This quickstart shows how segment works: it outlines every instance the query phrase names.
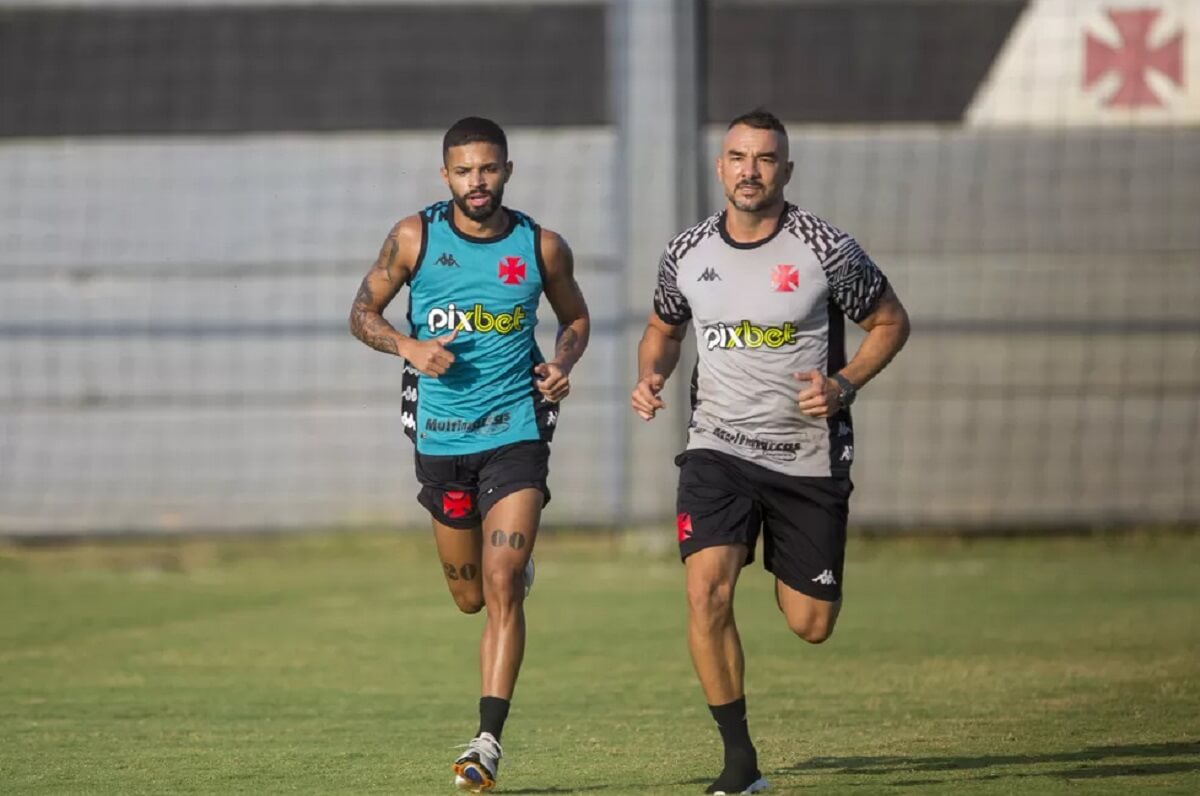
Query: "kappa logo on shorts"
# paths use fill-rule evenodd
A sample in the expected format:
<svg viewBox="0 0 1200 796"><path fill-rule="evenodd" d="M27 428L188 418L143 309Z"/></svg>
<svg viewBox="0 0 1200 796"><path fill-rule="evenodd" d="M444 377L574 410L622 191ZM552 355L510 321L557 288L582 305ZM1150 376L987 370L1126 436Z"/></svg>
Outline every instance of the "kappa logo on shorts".
<svg viewBox="0 0 1200 796"><path fill-rule="evenodd" d="M837 582L831 570L826 569L817 576L812 579L813 582L828 586L833 585L837 585Z"/></svg>
<svg viewBox="0 0 1200 796"><path fill-rule="evenodd" d="M681 543L687 539L691 538L693 532L692 521L690 513L685 512L677 514L677 540Z"/></svg>
<svg viewBox="0 0 1200 796"><path fill-rule="evenodd" d="M470 513L472 506L472 501L469 493L461 491L445 491L442 497L442 506L443 512L448 518L459 519L465 517Z"/></svg>

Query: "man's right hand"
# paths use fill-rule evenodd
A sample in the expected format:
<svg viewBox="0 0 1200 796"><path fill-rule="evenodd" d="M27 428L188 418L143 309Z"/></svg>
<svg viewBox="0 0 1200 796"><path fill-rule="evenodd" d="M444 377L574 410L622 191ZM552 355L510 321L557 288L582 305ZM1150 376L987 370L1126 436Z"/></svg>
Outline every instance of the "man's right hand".
<svg viewBox="0 0 1200 796"><path fill-rule="evenodd" d="M446 373L455 360L455 355L445 348L454 341L459 329L455 329L448 334L439 337L411 342L404 356L409 363L424 375L435 378Z"/></svg>
<svg viewBox="0 0 1200 796"><path fill-rule="evenodd" d="M653 419L658 409L666 408L659 396L665 382L665 377L660 374L652 374L638 381L631 397L632 408L643 419L648 421Z"/></svg>

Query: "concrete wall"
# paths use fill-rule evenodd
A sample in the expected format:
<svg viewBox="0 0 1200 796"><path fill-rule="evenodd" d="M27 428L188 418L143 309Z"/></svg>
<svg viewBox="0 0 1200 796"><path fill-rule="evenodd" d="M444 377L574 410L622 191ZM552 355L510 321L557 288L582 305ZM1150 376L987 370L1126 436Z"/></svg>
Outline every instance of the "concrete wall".
<svg viewBox="0 0 1200 796"><path fill-rule="evenodd" d="M437 135L417 133L221 140L21 143L0 147L0 182L13 187L0 201L0 526L4 533L209 527L305 526L371 522L423 525L414 500L410 449L399 428L399 369L352 339L344 328L349 300L393 218L442 195L436 176ZM789 195L859 237L889 274L915 317L911 346L861 398L855 517L870 524L1169 522L1200 518L1200 226L1190 222L1200 204L1200 133L1091 133L1079 136L994 135L937 129L889 132L793 130L797 175ZM613 134L597 129L512 132L517 173L506 199L566 234L575 249L598 330L556 440L550 522L601 524L629 519L623 507L618 439L630 380L621 370L616 334L622 321L647 309L623 304L621 253L613 247ZM657 451L663 517L671 514L672 450Z"/></svg>
<svg viewBox="0 0 1200 796"><path fill-rule="evenodd" d="M437 174L440 130L354 131L322 122L316 135L227 114L216 128L208 115L182 114L198 127L164 135L151 123L114 137L95 136L86 119L51 116L56 137L7 137L0 147L0 534L309 527L383 523L420 529L427 521L415 502L410 447L399 424L399 364L361 346L347 332L346 315L357 285L393 220L445 195ZM815 114L788 122L797 172L789 197L856 235L886 270L914 317L914 338L896 364L865 390L859 406L854 522L893 527L1196 523L1200 518L1200 131L1192 127L986 129L962 124L877 124L927 113L927 98L915 89L878 119L862 102L844 113L872 125L817 125L840 107L832 94L792 94L786 81L762 85ZM643 225L630 224L628 197L663 196L695 182L709 211L722 203L708 166L668 189L652 167L660 157L678 157L681 124L655 135L652 101L624 110L616 90L607 124L599 101L547 105L536 86L519 86L544 122L508 129L516 174L505 199L569 238L596 328L556 437L548 522L560 525L667 524L673 510L675 434L629 436L630 330L646 315L655 260L630 243L640 229L671 227L686 198L636 204ZM827 19L855 31L853 52L882 55L899 0L838 3L713 1L708 23L777 10L797 28ZM607 34L640 49L591 64L588 92L604 93L666 57L633 31L610 23ZM1018 13L1017 31L1029 29L1025 3L990 2L994 26L971 24L996 58ZM614 11L654 11L616 1L572 3L561 19L621 22ZM922 3L907 34L951 24L966 3ZM460 14L455 4L381 2L363 4L401 25L405 6ZM110 3L35 4L0 0L23 13L52 5L69 14L113 11ZM937 118L965 115L969 89L938 98ZM682 90L688 47L677 41L679 77L642 90ZM229 3L132 3L154 22L162 10ZM525 3L493 2L496 19L537 12ZM702 113L739 96L718 80ZM655 0L666 18L651 20L668 28L681 0ZM377 86L393 63L384 57L366 66ZM25 130L11 101L1 130ZM710 127L701 146L714 155L722 129ZM773 35L770 52L788 52L791 38ZM819 113L802 100L819 95L831 101ZM679 115L688 103L663 101L664 113ZM244 130L244 135L204 135L203 129ZM300 5L359 8L325 0ZM289 19L300 12L265 4ZM765 56L746 66L770 70ZM909 58L910 78L925 68Z"/></svg>

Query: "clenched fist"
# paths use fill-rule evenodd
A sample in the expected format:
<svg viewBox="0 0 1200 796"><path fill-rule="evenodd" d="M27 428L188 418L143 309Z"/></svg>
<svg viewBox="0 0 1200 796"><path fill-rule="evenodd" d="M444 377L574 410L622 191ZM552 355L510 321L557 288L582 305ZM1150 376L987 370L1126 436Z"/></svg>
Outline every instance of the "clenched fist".
<svg viewBox="0 0 1200 796"><path fill-rule="evenodd" d="M410 364L424 375L435 378L446 373L455 360L455 355L445 348L455 340L459 330L455 329L451 333L435 338L413 342L405 354L405 358Z"/></svg>
<svg viewBox="0 0 1200 796"><path fill-rule="evenodd" d="M548 401L556 403L564 399L570 392L569 372L562 369L558 364L550 362L543 362L534 367L534 373L542 378L535 383L540 392Z"/></svg>
<svg viewBox="0 0 1200 796"><path fill-rule="evenodd" d="M643 419L647 421L652 420L659 409L665 408L665 404L659 397L666 380L663 375L655 373L639 380L631 396L631 404L634 411Z"/></svg>

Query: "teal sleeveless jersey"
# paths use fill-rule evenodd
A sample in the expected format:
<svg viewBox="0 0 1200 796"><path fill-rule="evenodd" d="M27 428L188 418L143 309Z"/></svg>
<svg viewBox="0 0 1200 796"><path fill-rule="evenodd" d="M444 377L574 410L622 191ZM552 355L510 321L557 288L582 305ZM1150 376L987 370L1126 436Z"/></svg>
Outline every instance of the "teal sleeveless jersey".
<svg viewBox="0 0 1200 796"><path fill-rule="evenodd" d="M408 319L413 337L420 340L443 336L458 328L458 336L447 348L457 357L446 373L438 378L426 377L405 363L401 420L420 454L459 455L479 452L520 441L550 439L558 408L544 401L535 385L534 365L544 361L534 339L538 305L543 289L543 265L540 255L540 228L528 215L505 208L511 223L505 233L493 238L474 238L455 227L450 201L431 205L422 211L423 243L410 284Z"/></svg>

